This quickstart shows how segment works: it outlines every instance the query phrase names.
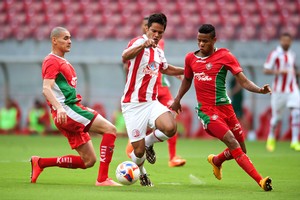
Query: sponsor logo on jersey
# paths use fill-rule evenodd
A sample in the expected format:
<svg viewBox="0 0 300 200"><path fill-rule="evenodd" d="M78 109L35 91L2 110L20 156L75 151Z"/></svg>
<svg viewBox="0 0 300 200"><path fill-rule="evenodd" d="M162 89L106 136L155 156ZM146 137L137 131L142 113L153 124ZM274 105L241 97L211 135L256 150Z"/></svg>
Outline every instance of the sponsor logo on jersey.
<svg viewBox="0 0 300 200"><path fill-rule="evenodd" d="M135 129L132 131L132 136L135 138L139 137L141 134L139 130Z"/></svg>
<svg viewBox="0 0 300 200"><path fill-rule="evenodd" d="M206 65L206 69L209 70L212 68L212 64L211 63L207 63Z"/></svg>
<svg viewBox="0 0 300 200"><path fill-rule="evenodd" d="M149 64L143 69L143 72L146 74L148 74L152 76L158 76L158 67L156 63L154 62L153 62Z"/></svg>
<svg viewBox="0 0 300 200"><path fill-rule="evenodd" d="M203 72L199 73L194 73L195 80L196 79L199 81L210 81L213 79L207 75Z"/></svg>
<svg viewBox="0 0 300 200"><path fill-rule="evenodd" d="M200 59L195 62L197 63L207 63L205 62L207 61L203 60Z"/></svg>
<svg viewBox="0 0 300 200"><path fill-rule="evenodd" d="M216 120L218 117L218 115L214 114L211 118L212 120Z"/></svg>

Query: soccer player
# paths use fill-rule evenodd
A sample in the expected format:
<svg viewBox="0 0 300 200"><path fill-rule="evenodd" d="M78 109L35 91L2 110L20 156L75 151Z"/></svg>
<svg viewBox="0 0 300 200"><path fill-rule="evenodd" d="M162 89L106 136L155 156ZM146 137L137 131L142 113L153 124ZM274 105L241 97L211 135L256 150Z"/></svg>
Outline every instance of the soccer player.
<svg viewBox="0 0 300 200"><path fill-rule="evenodd" d="M157 81L158 89L158 94L157 98L159 102L168 107L170 106L173 101L173 98L169 88L170 87L170 83L166 75L165 75L160 72L159 73ZM168 144L169 156L169 161L168 163L169 167L179 167L185 165L186 161L186 160L181 158L181 157L176 155L176 148L178 132L174 136L167 140ZM143 34L146 34L146 30L148 25L148 21L149 17L144 17L141 26ZM126 154L127 154L129 158L131 153L133 149L133 148L130 142L129 141L126 147ZM158 44L161 49L164 50L164 42L163 37L159 42ZM128 65L126 61L124 64L124 68L127 73L128 73ZM147 132L148 133L152 132L150 128L150 131Z"/></svg>
<svg viewBox="0 0 300 200"><path fill-rule="evenodd" d="M217 156L212 154L208 156L208 162L213 166L213 172L217 179L221 180L222 176L222 163L227 160L235 159L239 166L258 183L260 187L266 191L272 190L271 180L269 177L263 178L257 171L247 155L243 132L232 107L231 102L227 94L225 85L226 75L228 70L233 74L241 86L249 91L256 93L266 94L272 92L268 84L260 88L246 77L236 58L232 55L230 51L224 48L217 49L215 46L216 36L215 27L210 24L204 24L199 28L197 37L199 50L187 54L185 60L184 78L177 95L173 103L170 108L177 112L181 111L180 101L184 95L189 89L194 78L194 83L198 104L196 109L198 113L198 117L201 121L205 129L209 134L225 143L227 148Z"/></svg>
<svg viewBox="0 0 300 200"><path fill-rule="evenodd" d="M52 43L52 51L44 60L42 66L43 89L43 93L51 109L52 116L58 129L68 139L70 146L78 152L79 156L74 155L70 155L48 158L43 158L36 156L31 156L31 165L32 169L31 178L31 183L35 183L41 173L45 168L54 166L64 168L70 168L74 169L79 168L84 169L92 167L97 160L93 145L89 135L88 131L98 133L103 135L102 141L100 145L100 165L95 186L122 186L108 177L109 165L111 161L116 137L116 128L108 121L95 111L80 104L81 96L76 93L77 78L75 70L69 62L64 57L65 53L69 52L71 48L71 36L68 30L62 27L56 27L51 32L50 38Z"/></svg>
<svg viewBox="0 0 300 200"><path fill-rule="evenodd" d="M266 145L267 151L273 152L275 149L276 138L274 133L279 122L281 121L283 112L285 107L289 108L291 115L291 125L292 135L290 147L296 151L300 151L299 135L300 129L300 99L299 88L297 84L296 75L295 58L295 54L290 48L292 41L292 36L288 33L283 33L280 37L280 45L274 50L270 53L264 65L264 73L270 75L275 75L274 81L272 86L273 92L271 96L271 100L272 116L270 122L270 130L267 141Z"/></svg>
<svg viewBox="0 0 300 200"><path fill-rule="evenodd" d="M124 50L122 55L123 61L128 62L128 73L123 96L121 101L122 111L125 121L129 139L134 149L129 157L139 166L141 174L140 177L140 182L142 186L153 186L144 167L145 155L145 150L147 159L150 163L154 163L156 159L153 147L153 143L164 141L175 135L177 129L176 122L173 115L169 109L157 100L157 84L159 71L165 74L175 76L183 74L183 68L178 67L168 64L163 51L158 45L165 31L167 24L167 19L165 15L161 13L156 13L149 16L148 25L145 34L130 41L127 48ZM155 131L146 136L147 126L157 129Z"/></svg>

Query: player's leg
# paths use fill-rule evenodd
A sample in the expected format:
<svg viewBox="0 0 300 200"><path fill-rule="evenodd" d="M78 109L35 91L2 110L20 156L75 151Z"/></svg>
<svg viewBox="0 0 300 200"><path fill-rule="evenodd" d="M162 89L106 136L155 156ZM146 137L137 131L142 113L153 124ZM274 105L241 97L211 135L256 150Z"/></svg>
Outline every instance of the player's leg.
<svg viewBox="0 0 300 200"><path fill-rule="evenodd" d="M100 152L100 165L98 171L98 175L96 183L97 186L119 186L121 185L117 183L112 180L112 179L108 177L109 166L112 159L114 149L114 145L116 137L116 129L114 125L99 114L98 114L94 120L89 130L91 132L102 134L102 141L101 141L99 150Z"/></svg>
<svg viewBox="0 0 300 200"><path fill-rule="evenodd" d="M281 119L284 107L286 102L286 98L284 94L275 93L271 95L271 100L272 116L270 122L270 128L266 144L266 148L269 152L273 152L275 150L276 144L276 139L275 132L278 126L277 126Z"/></svg>
<svg viewBox="0 0 300 200"><path fill-rule="evenodd" d="M226 144L229 149L232 156L236 161L241 168L251 177L256 181L261 188L267 191L272 190L271 179L268 177L264 179L257 171L254 166L250 159L243 151L241 147L232 132L229 130L224 136L222 141Z"/></svg>
<svg viewBox="0 0 300 200"><path fill-rule="evenodd" d="M300 109L298 108L292 108L291 111L292 120L291 123L292 134L291 143L291 148L297 151L300 151L299 135L300 131Z"/></svg>

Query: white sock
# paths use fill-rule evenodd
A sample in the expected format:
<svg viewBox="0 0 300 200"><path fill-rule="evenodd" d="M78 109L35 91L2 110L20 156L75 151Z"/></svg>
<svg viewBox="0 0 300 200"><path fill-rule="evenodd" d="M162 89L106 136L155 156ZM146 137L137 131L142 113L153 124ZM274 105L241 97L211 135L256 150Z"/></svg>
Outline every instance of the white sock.
<svg viewBox="0 0 300 200"><path fill-rule="evenodd" d="M290 142L295 143L299 141L299 135L300 129L299 131L300 123L300 109L293 108L291 111L292 119L291 123L292 129L292 139L291 137L292 141Z"/></svg>
<svg viewBox="0 0 300 200"><path fill-rule="evenodd" d="M164 133L157 129L155 130L150 134L145 137L145 146L147 146L148 147L157 142L161 142L169 139L169 137L164 134Z"/></svg>
<svg viewBox="0 0 300 200"><path fill-rule="evenodd" d="M137 164L138 165L140 170L140 174L142 175L147 173L145 167L144 169L145 154L144 154L142 158L137 157L134 152L133 150L130 155L133 162Z"/></svg>
<svg viewBox="0 0 300 200"><path fill-rule="evenodd" d="M297 143L299 140L299 130L300 132L299 126L295 125L293 125L292 128L292 138L291 142L293 143Z"/></svg>
<svg viewBox="0 0 300 200"><path fill-rule="evenodd" d="M275 139L275 133L274 135L275 127L274 125L270 125L270 131L269 129L268 139Z"/></svg>

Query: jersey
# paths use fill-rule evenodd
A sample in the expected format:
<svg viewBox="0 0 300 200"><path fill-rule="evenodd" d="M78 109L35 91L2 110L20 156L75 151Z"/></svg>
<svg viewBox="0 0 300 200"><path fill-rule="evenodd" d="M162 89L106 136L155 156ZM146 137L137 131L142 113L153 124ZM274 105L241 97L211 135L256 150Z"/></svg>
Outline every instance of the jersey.
<svg viewBox="0 0 300 200"><path fill-rule="evenodd" d="M286 51L285 52L281 46L278 46L277 48L270 53L264 65L265 70L266 69L274 69L277 71L283 70L287 70L289 72L286 74L275 75L272 86L273 92L285 93L289 93L299 89L298 88L298 87L296 79L295 64L295 53L290 50Z"/></svg>
<svg viewBox="0 0 300 200"><path fill-rule="evenodd" d="M152 47L143 49L137 56L132 59L128 61L128 72L123 96L121 101L124 103L136 103L153 101L157 99L157 91L158 93L157 84L158 74L161 69L167 69L168 66L167 61L164 55L164 52L159 46L155 48ZM127 47L124 51L125 52L130 49L138 46L144 43L148 39L145 34L142 36L134 39L130 41Z"/></svg>
<svg viewBox="0 0 300 200"><path fill-rule="evenodd" d="M187 54L185 59L185 63L184 76L190 79L194 77L194 83L197 99L200 106L207 106L222 105L231 104L231 101L227 94L226 89L226 77L228 69L233 75L243 71L239 63L235 57L227 49L221 48L215 51L212 55L203 58L196 56L196 52L191 52Z"/></svg>
<svg viewBox="0 0 300 200"><path fill-rule="evenodd" d="M50 53L44 60L42 66L42 78L45 79L55 79L55 83L53 89L54 94L58 101L63 105L73 104L81 101L81 96L76 94L77 78L76 73L73 67L67 60L52 53ZM51 106L48 101L49 106L52 108L52 106Z"/></svg>

